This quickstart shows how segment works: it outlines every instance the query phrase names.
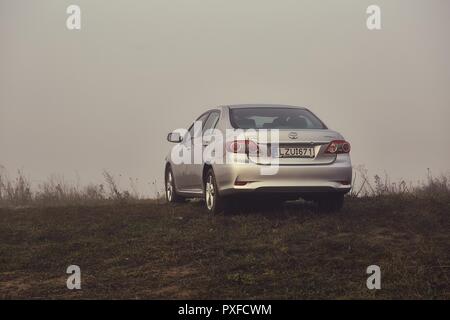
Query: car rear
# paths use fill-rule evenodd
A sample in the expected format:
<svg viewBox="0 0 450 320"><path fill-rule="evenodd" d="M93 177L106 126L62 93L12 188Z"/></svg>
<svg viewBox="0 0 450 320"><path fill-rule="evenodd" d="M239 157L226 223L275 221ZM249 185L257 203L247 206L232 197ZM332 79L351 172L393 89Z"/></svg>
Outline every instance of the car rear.
<svg viewBox="0 0 450 320"><path fill-rule="evenodd" d="M227 159L226 163L215 168L220 190L223 195L236 193L251 192L289 193L304 196L325 193L338 193L343 194L349 191L351 187L352 171L350 156L350 144L338 133L330 129L308 109L288 106L247 106L228 107L229 123L229 129L241 132L239 136L227 141Z"/></svg>

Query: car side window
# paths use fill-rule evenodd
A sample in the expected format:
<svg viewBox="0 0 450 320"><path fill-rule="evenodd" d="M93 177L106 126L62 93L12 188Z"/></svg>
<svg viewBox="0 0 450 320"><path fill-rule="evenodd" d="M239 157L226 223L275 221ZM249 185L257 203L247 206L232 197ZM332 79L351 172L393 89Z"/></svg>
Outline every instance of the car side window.
<svg viewBox="0 0 450 320"><path fill-rule="evenodd" d="M203 114L198 118L197 118L196 122L201 122L202 124L202 128L199 130L195 131L193 131L197 129L194 124L195 124L195 122L192 124L188 131L186 135L186 138L190 138L185 141L187 142L194 138L199 137L201 136L203 127L204 127L205 123L206 120L209 115L209 112L208 112L204 114Z"/></svg>
<svg viewBox="0 0 450 320"><path fill-rule="evenodd" d="M218 111L214 111L210 113L208 118L205 123L203 127L203 133L207 131L209 129L213 129L215 128L220 116L220 114Z"/></svg>

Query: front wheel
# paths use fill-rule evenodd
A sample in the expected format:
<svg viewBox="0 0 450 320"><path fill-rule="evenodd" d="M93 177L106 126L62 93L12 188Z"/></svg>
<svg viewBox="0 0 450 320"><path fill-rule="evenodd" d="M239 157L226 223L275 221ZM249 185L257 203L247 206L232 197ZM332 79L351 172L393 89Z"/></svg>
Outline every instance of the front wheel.
<svg viewBox="0 0 450 320"><path fill-rule="evenodd" d="M170 167L166 170L165 179L165 191L166 201L171 204L184 202L184 198L183 198L177 194L175 187L175 182L174 178L173 173Z"/></svg>
<svg viewBox="0 0 450 320"><path fill-rule="evenodd" d="M204 195L206 208L209 213L216 214L222 212L224 208L224 205L222 197L219 194L215 177L214 173L211 168L207 173L204 185Z"/></svg>
<svg viewBox="0 0 450 320"><path fill-rule="evenodd" d="M342 194L330 194L319 197L316 201L318 205L319 211L326 212L337 212L341 210L343 206L344 202L344 195Z"/></svg>

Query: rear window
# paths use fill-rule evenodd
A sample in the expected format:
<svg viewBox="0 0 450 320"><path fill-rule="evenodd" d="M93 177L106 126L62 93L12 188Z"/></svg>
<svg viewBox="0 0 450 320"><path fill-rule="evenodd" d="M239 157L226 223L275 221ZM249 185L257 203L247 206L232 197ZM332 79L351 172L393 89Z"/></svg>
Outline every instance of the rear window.
<svg viewBox="0 0 450 320"><path fill-rule="evenodd" d="M306 109L292 108L280 108L258 107L254 107L252 108L240 108L230 109L230 118L232 126L237 129L326 129L326 127L316 116Z"/></svg>

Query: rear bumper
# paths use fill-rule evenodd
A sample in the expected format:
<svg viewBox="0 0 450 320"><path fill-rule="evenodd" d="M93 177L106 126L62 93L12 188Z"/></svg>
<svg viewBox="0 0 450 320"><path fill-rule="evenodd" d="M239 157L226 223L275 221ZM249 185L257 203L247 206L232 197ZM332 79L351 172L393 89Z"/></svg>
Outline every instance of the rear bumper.
<svg viewBox="0 0 450 320"><path fill-rule="evenodd" d="M236 193L268 193L273 194L277 193L284 194L288 193L289 194L305 194L328 193L341 193L345 194L351 190L351 187L346 186L337 188L328 186L294 187L269 187L263 186L263 187L240 189L235 188L232 190L223 190L224 195Z"/></svg>
<svg viewBox="0 0 450 320"><path fill-rule="evenodd" d="M238 163L232 164L215 165L214 170L218 185L219 191L222 195L253 192L272 193L294 193L301 194L331 192L347 193L351 190L352 168L350 158L347 154L337 156L336 161L331 164L325 165L281 165L277 167L275 174L266 174L271 172L260 170L266 166L251 164Z"/></svg>

